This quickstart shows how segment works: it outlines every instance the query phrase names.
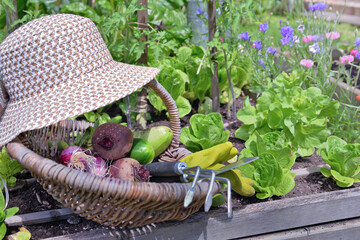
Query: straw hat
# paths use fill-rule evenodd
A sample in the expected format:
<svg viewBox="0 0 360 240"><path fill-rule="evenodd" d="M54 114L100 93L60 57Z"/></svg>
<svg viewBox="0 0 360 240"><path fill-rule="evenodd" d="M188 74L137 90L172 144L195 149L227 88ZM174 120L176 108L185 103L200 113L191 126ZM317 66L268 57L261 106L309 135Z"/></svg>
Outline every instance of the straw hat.
<svg viewBox="0 0 360 240"><path fill-rule="evenodd" d="M0 92L0 146L4 145L16 137L19 133L29 130L41 128L55 123L96 109L111 103L132 93L152 80L158 73L160 69L124 64L113 60L96 26L90 19L70 14L58 14L44 17L31 21L10 34L0 45L0 72L4 85Z"/></svg>

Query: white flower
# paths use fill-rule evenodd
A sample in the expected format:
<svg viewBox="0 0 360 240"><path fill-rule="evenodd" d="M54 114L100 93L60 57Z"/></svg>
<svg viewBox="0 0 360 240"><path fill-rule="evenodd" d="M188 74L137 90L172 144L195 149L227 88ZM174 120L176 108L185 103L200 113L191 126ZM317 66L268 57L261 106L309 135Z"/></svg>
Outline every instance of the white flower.
<svg viewBox="0 0 360 240"><path fill-rule="evenodd" d="M298 44L300 42L300 38L297 36L293 36L293 40L295 44Z"/></svg>
<svg viewBox="0 0 360 240"><path fill-rule="evenodd" d="M299 32L303 33L305 29L305 26L302 24L300 24L297 29L298 29Z"/></svg>
<svg viewBox="0 0 360 240"><path fill-rule="evenodd" d="M318 43L316 43L314 44L309 46L309 51L315 54L316 53L320 53L320 49Z"/></svg>

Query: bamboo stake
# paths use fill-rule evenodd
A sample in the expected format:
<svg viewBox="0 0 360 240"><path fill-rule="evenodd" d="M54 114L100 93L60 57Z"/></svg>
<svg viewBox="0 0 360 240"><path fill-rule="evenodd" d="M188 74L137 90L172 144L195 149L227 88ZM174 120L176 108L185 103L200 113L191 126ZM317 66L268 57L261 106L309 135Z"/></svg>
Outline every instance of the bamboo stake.
<svg viewBox="0 0 360 240"><path fill-rule="evenodd" d="M211 60L213 61L214 65L214 70L211 74L211 80L212 104L213 112L220 112L219 91L218 69L218 64L217 64L215 56L217 52L217 51L216 47L213 47L210 51L210 52L212 56ZM216 4L215 0L212 0L208 2L208 21L209 37L209 41L212 41L214 37L216 29Z"/></svg>
<svg viewBox="0 0 360 240"><path fill-rule="evenodd" d="M138 119L137 118L137 123L143 127L144 128L146 128L146 121L147 103L146 101L147 89L143 88L138 94L137 102L138 110L140 115ZM140 10L137 17L138 27L141 29L147 29L148 23L148 14L147 10ZM145 43L144 50L144 51L139 60L139 64L147 65L147 46ZM138 4L143 6L148 8L148 4L147 0L138 0ZM145 34L141 36L140 41L146 43L147 41L147 37Z"/></svg>
<svg viewBox="0 0 360 240"><path fill-rule="evenodd" d="M11 30L10 27L14 21L18 20L17 7L17 1L15 0L8 0L13 4L15 12L7 6L4 6L6 14L6 21L7 31L9 34L17 28L17 25L15 25Z"/></svg>

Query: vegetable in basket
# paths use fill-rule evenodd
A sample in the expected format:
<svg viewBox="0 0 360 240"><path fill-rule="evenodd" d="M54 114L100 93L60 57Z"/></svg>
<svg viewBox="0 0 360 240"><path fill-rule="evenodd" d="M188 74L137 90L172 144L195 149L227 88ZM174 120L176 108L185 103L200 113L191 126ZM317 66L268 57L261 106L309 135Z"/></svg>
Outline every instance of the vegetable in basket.
<svg viewBox="0 0 360 240"><path fill-rule="evenodd" d="M159 156L162 153L167 149L171 142L173 138L173 133L171 129L169 127L165 126L156 126L144 130L136 131L133 134L134 138L144 139L145 140L149 142L149 143L152 147L155 153L155 157Z"/></svg>
<svg viewBox="0 0 360 240"><path fill-rule="evenodd" d="M116 123L105 123L96 128L93 134L92 139L92 145L95 152L101 157L106 160L116 160L125 157L130 151L132 147L133 143L133 135L130 129L120 124Z"/></svg>
<svg viewBox="0 0 360 240"><path fill-rule="evenodd" d="M136 160L131 158L123 158L118 160L117 160L111 164L109 171L110 173L110 177L118 178L124 180L137 181L142 182L149 181L150 174L148 170Z"/></svg>
<svg viewBox="0 0 360 240"><path fill-rule="evenodd" d="M95 175L101 176L105 176L107 172L107 165L105 161L101 158L97 156L93 156L86 154L84 150L78 146L70 146L66 148L65 148L60 155L59 158L60 163L66 166L71 167L77 169L81 171L85 171Z"/></svg>
<svg viewBox="0 0 360 240"><path fill-rule="evenodd" d="M129 157L137 160L140 164L145 165L152 162L153 161L155 156L155 152L153 148L148 141L144 139L134 138L133 142L133 146L129 154Z"/></svg>

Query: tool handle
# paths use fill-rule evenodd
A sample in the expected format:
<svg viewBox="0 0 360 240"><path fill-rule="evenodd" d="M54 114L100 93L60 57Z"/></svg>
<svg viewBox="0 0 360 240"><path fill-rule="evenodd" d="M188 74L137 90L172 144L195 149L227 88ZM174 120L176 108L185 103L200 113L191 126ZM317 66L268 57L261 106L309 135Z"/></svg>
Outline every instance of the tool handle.
<svg viewBox="0 0 360 240"><path fill-rule="evenodd" d="M187 168L187 164L184 162L155 162L145 165L145 166L148 170L149 171L151 176L168 177L182 175L182 169Z"/></svg>

